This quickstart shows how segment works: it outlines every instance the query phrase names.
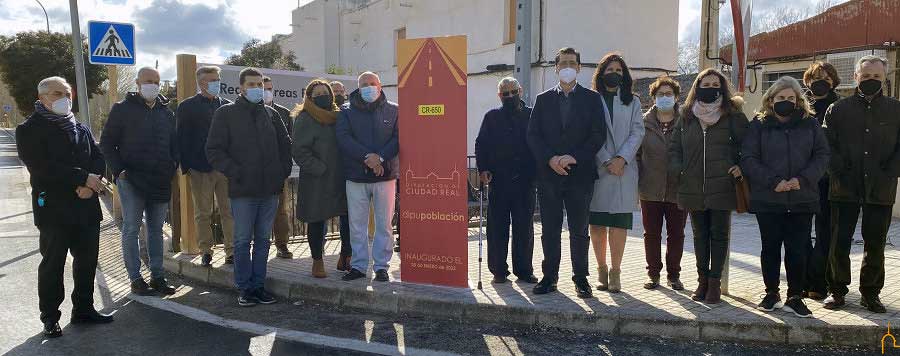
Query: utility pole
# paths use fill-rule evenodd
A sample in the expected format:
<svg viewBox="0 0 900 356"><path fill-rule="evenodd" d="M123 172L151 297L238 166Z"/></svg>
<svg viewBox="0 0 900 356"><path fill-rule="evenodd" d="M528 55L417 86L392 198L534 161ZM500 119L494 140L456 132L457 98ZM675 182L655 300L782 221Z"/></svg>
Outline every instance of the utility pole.
<svg viewBox="0 0 900 356"><path fill-rule="evenodd" d="M710 58L715 58L719 57L719 7L724 4L724 0L702 0L701 23L699 54L699 71L709 68L715 68L719 70L720 66L717 60Z"/></svg>
<svg viewBox="0 0 900 356"><path fill-rule="evenodd" d="M519 93L526 104L530 103L531 81L531 59L532 29L531 23L532 17L532 6L533 0L516 0L516 20L515 61L514 76L519 82L523 89L523 93Z"/></svg>
<svg viewBox="0 0 900 356"><path fill-rule="evenodd" d="M80 32L79 17L78 13L77 0L69 0L70 6L71 21L72 27L72 43L74 51L75 70L77 89L77 96L79 107L79 116L81 121L89 130L93 131L91 124L91 119L89 109L89 103L88 99L89 95L86 83L85 67L83 55L83 45Z"/></svg>

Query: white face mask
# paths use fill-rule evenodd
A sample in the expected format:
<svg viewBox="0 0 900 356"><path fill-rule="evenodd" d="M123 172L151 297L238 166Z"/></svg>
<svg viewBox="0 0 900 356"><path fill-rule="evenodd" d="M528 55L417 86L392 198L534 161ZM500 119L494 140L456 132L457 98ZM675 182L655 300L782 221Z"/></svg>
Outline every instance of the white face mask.
<svg viewBox="0 0 900 356"><path fill-rule="evenodd" d="M274 94L272 90L265 90L264 95L264 99L267 104L271 104L273 102L274 98Z"/></svg>
<svg viewBox="0 0 900 356"><path fill-rule="evenodd" d="M72 102L70 98L66 97L61 97L63 98L58 99L52 103L50 110L54 113L60 115L67 115L71 113L72 106Z"/></svg>
<svg viewBox="0 0 900 356"><path fill-rule="evenodd" d="M154 101L159 94L160 90L160 86L156 84L140 84L140 93L143 98L148 101Z"/></svg>
<svg viewBox="0 0 900 356"><path fill-rule="evenodd" d="M566 84L574 82L576 80L577 72L574 68L564 68L559 71L559 78L562 83L566 83Z"/></svg>

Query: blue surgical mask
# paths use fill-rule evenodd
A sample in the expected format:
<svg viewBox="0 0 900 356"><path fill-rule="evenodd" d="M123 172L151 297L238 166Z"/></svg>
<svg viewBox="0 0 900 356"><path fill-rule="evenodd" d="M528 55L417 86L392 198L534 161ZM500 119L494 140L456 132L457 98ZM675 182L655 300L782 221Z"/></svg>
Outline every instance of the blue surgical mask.
<svg viewBox="0 0 900 356"><path fill-rule="evenodd" d="M655 103L656 107L664 111L670 111L674 108L675 104L675 100L674 96L660 96L655 98Z"/></svg>
<svg viewBox="0 0 900 356"><path fill-rule="evenodd" d="M210 95L217 96L220 94L221 85L221 81L212 81L207 84L207 91Z"/></svg>
<svg viewBox="0 0 900 356"><path fill-rule="evenodd" d="M252 103L259 103L263 100L264 96L264 88L250 88L246 90L245 89L244 94L245 98Z"/></svg>
<svg viewBox="0 0 900 356"><path fill-rule="evenodd" d="M378 99L380 95L378 88L374 86L369 86L365 87L359 88L362 99L367 102L371 103Z"/></svg>

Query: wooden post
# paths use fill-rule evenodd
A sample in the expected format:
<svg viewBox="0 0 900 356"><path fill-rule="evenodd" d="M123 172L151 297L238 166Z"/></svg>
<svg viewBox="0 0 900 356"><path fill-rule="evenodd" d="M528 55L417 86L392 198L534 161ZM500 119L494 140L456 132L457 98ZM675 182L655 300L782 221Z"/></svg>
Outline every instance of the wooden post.
<svg viewBox="0 0 900 356"><path fill-rule="evenodd" d="M193 203L190 182L187 176L183 175L179 168L173 183L173 195L172 199L173 213L173 252L182 252L186 254L200 254L199 247L197 240L197 230L194 215ZM176 58L177 74L177 96L180 103L194 95L196 91L197 85L195 73L197 66L196 56L191 54L178 54Z"/></svg>

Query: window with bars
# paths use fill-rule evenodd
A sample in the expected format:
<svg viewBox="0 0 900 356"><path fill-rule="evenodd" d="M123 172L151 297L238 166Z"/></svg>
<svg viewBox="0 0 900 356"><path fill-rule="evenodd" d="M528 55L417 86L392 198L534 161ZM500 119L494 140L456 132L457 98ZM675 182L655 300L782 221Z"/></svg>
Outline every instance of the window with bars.
<svg viewBox="0 0 900 356"><path fill-rule="evenodd" d="M784 76L789 76L794 78L801 82L802 86L803 71L790 71L786 72L768 72L764 73L763 78L763 85L762 89L767 90L780 78Z"/></svg>

